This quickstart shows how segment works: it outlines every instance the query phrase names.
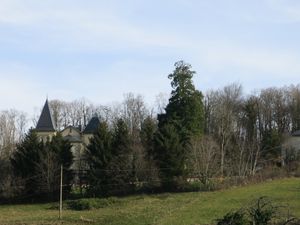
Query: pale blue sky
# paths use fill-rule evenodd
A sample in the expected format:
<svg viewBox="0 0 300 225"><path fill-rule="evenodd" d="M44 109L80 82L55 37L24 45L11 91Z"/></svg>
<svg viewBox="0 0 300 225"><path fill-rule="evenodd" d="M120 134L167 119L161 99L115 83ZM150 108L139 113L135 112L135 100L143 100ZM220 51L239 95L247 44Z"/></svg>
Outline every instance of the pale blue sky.
<svg viewBox="0 0 300 225"><path fill-rule="evenodd" d="M107 104L114 101L121 101L124 93L130 92L142 94L150 105L160 92L168 93L172 90L167 76L173 69L174 62L182 59L191 64L197 72L194 78L195 86L202 91L218 88L233 82L242 83L246 94L255 89L300 83L300 1L296 0L146 0L22 0L0 0L0 110L14 108L32 113L34 108L42 106L47 95L52 99L59 99L68 101L84 97L96 104Z"/></svg>

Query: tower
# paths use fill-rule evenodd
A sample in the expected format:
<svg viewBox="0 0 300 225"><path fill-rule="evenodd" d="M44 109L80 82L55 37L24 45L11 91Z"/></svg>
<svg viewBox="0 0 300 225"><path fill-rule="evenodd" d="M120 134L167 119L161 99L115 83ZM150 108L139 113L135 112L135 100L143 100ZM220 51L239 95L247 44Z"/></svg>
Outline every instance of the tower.
<svg viewBox="0 0 300 225"><path fill-rule="evenodd" d="M86 146L89 145L90 141L90 137L91 139L94 135L94 134L97 130L100 123L99 117L97 116L92 117L91 119L85 128L83 132L83 141Z"/></svg>
<svg viewBox="0 0 300 225"><path fill-rule="evenodd" d="M51 140L51 139L55 134L56 131L54 126L53 121L50 110L48 102L48 99L47 99L44 106L39 119L35 130L39 138L45 142L47 139Z"/></svg>

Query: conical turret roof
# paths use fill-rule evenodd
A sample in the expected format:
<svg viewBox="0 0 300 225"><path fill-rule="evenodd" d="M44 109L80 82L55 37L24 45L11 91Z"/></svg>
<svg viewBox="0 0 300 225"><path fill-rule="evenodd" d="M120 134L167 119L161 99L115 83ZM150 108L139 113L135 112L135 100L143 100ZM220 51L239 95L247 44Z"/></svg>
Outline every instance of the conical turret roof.
<svg viewBox="0 0 300 225"><path fill-rule="evenodd" d="M89 122L87 126L85 128L83 132L85 134L93 134L97 129L100 123L100 121L98 117L96 116L94 116Z"/></svg>
<svg viewBox="0 0 300 225"><path fill-rule="evenodd" d="M36 127L36 131L49 132L54 132L55 130L53 123L53 122L49 106L48 101L47 99L46 101L39 119Z"/></svg>

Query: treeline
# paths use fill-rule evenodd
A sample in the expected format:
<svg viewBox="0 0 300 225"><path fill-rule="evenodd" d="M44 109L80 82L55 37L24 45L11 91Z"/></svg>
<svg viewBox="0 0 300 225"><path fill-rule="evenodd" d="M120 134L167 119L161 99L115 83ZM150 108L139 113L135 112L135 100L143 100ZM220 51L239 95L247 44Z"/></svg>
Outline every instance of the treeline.
<svg viewBox="0 0 300 225"><path fill-rule="evenodd" d="M175 70L168 76L171 81L172 90L168 102L161 95L157 100L157 106L155 110L148 107L140 95L126 94L122 103L109 106L96 106L83 99L70 102L57 100L49 101L55 125L60 130L69 125L83 128L92 116L97 115L102 119L99 127L86 151L86 158L89 169L86 186L87 194L101 196L126 194L141 191L172 191L189 190L191 184L198 182L202 185L208 185L212 178L235 177L246 177L253 176L269 167L278 168L284 165L291 165L293 170L298 170L299 155L296 151L290 156L282 157L282 144L287 134L300 129L300 85L278 88L268 88L246 96L242 93L242 86L238 84L231 84L221 89L208 91L205 95L195 88L192 79L195 73L190 64L180 61L175 64ZM17 126L19 119L11 120L12 126L3 125L1 116L0 131L8 133L0 141L0 159L5 168L1 167L1 171L8 171L0 174L0 194L5 195L15 176L20 176L17 172L21 167L16 164L12 163L31 134L30 130L24 138L24 126ZM35 175L22 176L23 180ZM49 142L42 149L53 145ZM41 174L41 170L36 170L36 174ZM20 119L24 115L20 112ZM10 114L8 111L1 114ZM9 151L6 151L9 142ZM70 164L66 169L70 169Z"/></svg>
<svg viewBox="0 0 300 225"><path fill-rule="evenodd" d="M275 164L279 165L284 163L287 158L282 158L282 145L289 134L300 129L300 85L280 88L270 88L262 90L258 93L247 96L242 96L242 87L236 84L232 84L220 90L207 92L205 100L206 122L205 133L214 139L218 146L219 162L220 166L219 171L220 175L232 175L239 176L254 175L258 170L267 166ZM298 160L298 154L293 157L288 158Z"/></svg>

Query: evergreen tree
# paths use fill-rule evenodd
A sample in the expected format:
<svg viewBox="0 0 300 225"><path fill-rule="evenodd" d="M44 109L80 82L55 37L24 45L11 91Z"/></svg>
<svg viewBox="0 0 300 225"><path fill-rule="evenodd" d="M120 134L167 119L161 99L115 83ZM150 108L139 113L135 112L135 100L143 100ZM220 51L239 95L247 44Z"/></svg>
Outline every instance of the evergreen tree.
<svg viewBox="0 0 300 225"><path fill-rule="evenodd" d="M93 194L99 195L103 196L107 194L110 188L109 185L112 181L108 171L113 155L112 154L112 133L109 131L108 126L105 122L101 122L96 132L90 142L87 153L87 158L90 168L89 175L88 179L91 186L90 191Z"/></svg>
<svg viewBox="0 0 300 225"><path fill-rule="evenodd" d="M17 177L21 178L21 181L24 181L24 190L18 190L24 195L32 196L36 194L38 190L37 187L37 176L39 173L37 166L40 161L40 152L44 147L43 143L39 141L37 136L33 129L30 129L26 135L23 141L19 144L17 144L16 150L12 156L11 161L14 173Z"/></svg>
<svg viewBox="0 0 300 225"><path fill-rule="evenodd" d="M92 195L104 196L124 194L128 193L132 187L130 183L132 179L132 158L131 141L127 125L121 118L116 123L113 132L109 131L107 124L105 122L101 122L97 131L92 139L88 148L87 158L90 167L89 180L91 187L90 191Z"/></svg>
<svg viewBox="0 0 300 225"><path fill-rule="evenodd" d="M71 189L71 185L73 177L71 167L73 163L73 155L72 150L71 152L72 147L71 143L67 140L64 139L60 133L58 133L54 136L53 136L50 142L46 142L45 147L45 149L49 152L44 152L43 158L44 157L45 159L45 155L50 155L50 161L51 163L51 158L52 158L54 167L53 179L55 180L54 187L52 193L52 195L57 194L60 181L60 167L62 164L63 168L63 176L64 190L65 194L69 193Z"/></svg>
<svg viewBox="0 0 300 225"><path fill-rule="evenodd" d="M175 126L171 123L167 123L156 133L155 140L156 154L156 158L160 171L161 182L163 186L166 190L173 190L177 188L179 182L185 174L185 162L186 156L184 153L184 147L183 145L184 141L182 141L180 136L176 130Z"/></svg>
<svg viewBox="0 0 300 225"><path fill-rule="evenodd" d="M146 152L146 158L147 160L151 160L153 158L154 154L154 136L157 129L157 125L154 120L150 117L147 117L143 122L141 128L140 134L141 142Z"/></svg>
<svg viewBox="0 0 300 225"><path fill-rule="evenodd" d="M157 124L155 120L151 117L149 115L143 122L141 126L140 136L142 147L142 151L144 154L144 160L142 165L142 169L140 171L140 180L147 182L143 185L143 188L148 189L152 189L158 186L158 182L157 181L159 177L158 176L157 166L155 162L155 157L154 140L155 134L157 130Z"/></svg>
<svg viewBox="0 0 300 225"><path fill-rule="evenodd" d="M72 146L70 142L69 141L64 139L60 133L59 133L52 137L50 144L50 147L51 151L55 152L58 156L59 164L62 164L65 169L69 170L71 166L73 163L73 155L71 151Z"/></svg>
<svg viewBox="0 0 300 225"><path fill-rule="evenodd" d="M181 180L186 173L185 168L186 161L189 149L189 144L192 137L203 134L204 126L204 108L202 100L203 96L199 91L195 89L192 79L195 72L191 70L191 65L187 64L183 61L175 62L175 70L167 77L172 80L171 82L172 90L168 105L166 107L166 113L158 115L158 131L155 136L155 151L157 156L156 158L161 171L162 178L168 182L177 180L179 177Z"/></svg>
<svg viewBox="0 0 300 225"><path fill-rule="evenodd" d="M202 101L203 97L201 92L195 89L192 79L195 72L191 70L191 65L181 61L175 63L175 70L167 77L172 80L171 82L171 86L173 89L171 93L171 97L168 104L166 108L166 113L158 116L160 126L167 122L177 121L180 127L186 130L189 135L198 135L203 133L204 125L204 107Z"/></svg>
<svg viewBox="0 0 300 225"><path fill-rule="evenodd" d="M20 195L25 195L31 198L43 198L47 197L52 200L58 196L57 194L59 190L60 176L60 165L62 164L64 168L64 177L65 191L70 191L70 186L72 178L70 168L73 158L70 143L62 138L60 134L53 136L51 141L49 139L44 143L38 139L36 133L32 130L30 130L22 142L16 146L17 148L11 159L11 162L16 176L20 178L24 183L24 190L20 190Z"/></svg>
<svg viewBox="0 0 300 225"><path fill-rule="evenodd" d="M271 130L266 130L262 135L262 139L261 143L262 147L262 151L261 156L265 159L267 159L269 163L276 163L274 162L280 163L281 149L282 138L280 133L279 133L277 129L269 129Z"/></svg>
<svg viewBox="0 0 300 225"><path fill-rule="evenodd" d="M113 136L113 141L112 145L113 151L113 155L125 155L129 153L131 153L131 147L130 149L131 143L131 141L128 128L124 120L119 118L115 126Z"/></svg>
<svg viewBox="0 0 300 225"><path fill-rule="evenodd" d="M132 142L130 137L128 128L125 122L121 119L119 119L116 124L114 131L113 136L112 148L113 158L110 164L111 177L113 178L111 189L111 194L126 194L132 191L133 185L132 181L133 181L134 174L133 166L132 168L133 163L132 150L131 146Z"/></svg>

